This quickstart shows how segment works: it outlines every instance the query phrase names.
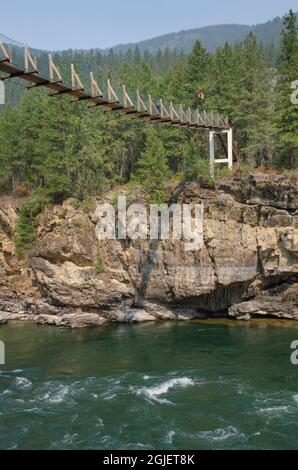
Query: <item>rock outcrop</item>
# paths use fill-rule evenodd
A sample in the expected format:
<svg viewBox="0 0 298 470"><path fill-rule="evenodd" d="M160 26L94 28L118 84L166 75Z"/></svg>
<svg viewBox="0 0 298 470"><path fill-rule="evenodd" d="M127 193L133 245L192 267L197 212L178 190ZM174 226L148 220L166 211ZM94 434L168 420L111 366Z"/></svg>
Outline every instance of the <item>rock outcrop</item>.
<svg viewBox="0 0 298 470"><path fill-rule="evenodd" d="M17 218L17 206L7 197L0 206L0 310L9 319L32 319L37 322L74 327L97 326L109 321L129 322L163 320L185 320L221 315L246 320L254 316L263 316L298 319L298 196L297 179L261 174L252 174L249 178L225 179L213 190L194 182L178 186L172 200L181 203L204 203L204 242L200 250L186 251L184 240L114 240L98 241L95 230L98 218L94 210L75 209L69 200L61 206L49 206L38 218L37 241L25 260L20 261L16 258L12 235Z"/></svg>

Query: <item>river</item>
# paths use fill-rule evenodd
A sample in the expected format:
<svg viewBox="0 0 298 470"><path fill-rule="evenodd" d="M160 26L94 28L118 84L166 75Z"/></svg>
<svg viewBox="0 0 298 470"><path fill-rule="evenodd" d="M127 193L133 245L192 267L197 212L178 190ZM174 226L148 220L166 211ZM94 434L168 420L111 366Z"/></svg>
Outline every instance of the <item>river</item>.
<svg viewBox="0 0 298 470"><path fill-rule="evenodd" d="M256 320L248 323L220 320L181 323L150 323L134 325L114 324L91 330L71 330L45 326L39 327L30 323L13 323L0 327L0 338L6 345L6 366L0 366L0 449L199 449L298 449L298 367L290 363L290 343L298 338L298 323Z"/></svg>

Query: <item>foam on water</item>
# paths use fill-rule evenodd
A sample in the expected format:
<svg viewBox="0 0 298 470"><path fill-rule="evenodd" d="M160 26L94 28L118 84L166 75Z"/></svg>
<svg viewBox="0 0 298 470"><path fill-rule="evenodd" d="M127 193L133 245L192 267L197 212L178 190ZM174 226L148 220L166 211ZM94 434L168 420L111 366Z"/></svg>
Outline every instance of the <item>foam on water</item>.
<svg viewBox="0 0 298 470"><path fill-rule="evenodd" d="M31 388L32 387L32 383L29 379L22 377L16 377L15 381L14 379L14 384L18 389L27 390Z"/></svg>
<svg viewBox="0 0 298 470"><path fill-rule="evenodd" d="M111 400L117 396L116 394L111 394L106 396L103 398L103 399L107 401Z"/></svg>
<svg viewBox="0 0 298 470"><path fill-rule="evenodd" d="M64 402L68 399L68 395L70 394L70 387L66 385L66 386L59 384L57 386L53 386L49 383L49 391L43 395L40 399L45 402L51 404L60 404Z"/></svg>
<svg viewBox="0 0 298 470"><path fill-rule="evenodd" d="M166 442L169 444L173 444L173 439L176 434L176 432L172 430L168 432L166 438Z"/></svg>
<svg viewBox="0 0 298 470"><path fill-rule="evenodd" d="M210 441L218 442L237 437L244 437L244 436L237 428L232 426L229 426L225 428L220 428L213 431L207 431L201 432L197 434L198 437Z"/></svg>
<svg viewBox="0 0 298 470"><path fill-rule="evenodd" d="M271 406L273 407L264 408L260 408L258 411L258 413L268 415L278 416L281 414L289 412L289 407L287 406Z"/></svg>
<svg viewBox="0 0 298 470"><path fill-rule="evenodd" d="M166 403L170 404L170 401L166 399L161 399L157 397L166 394L170 390L174 388L179 387L186 388L184 387L192 386L196 383L191 379L186 377L181 378L174 378L167 381L157 386L151 387L143 387L136 390L136 395L142 395L151 400L156 401L160 403Z"/></svg>
<svg viewBox="0 0 298 470"><path fill-rule="evenodd" d="M298 394L294 394L293 396L293 400L298 404Z"/></svg>

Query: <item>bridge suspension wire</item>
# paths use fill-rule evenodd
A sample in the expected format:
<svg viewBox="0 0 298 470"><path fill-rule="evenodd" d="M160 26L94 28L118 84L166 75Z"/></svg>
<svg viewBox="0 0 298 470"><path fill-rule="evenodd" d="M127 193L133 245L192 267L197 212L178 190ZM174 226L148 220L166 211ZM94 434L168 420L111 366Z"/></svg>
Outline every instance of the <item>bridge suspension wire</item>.
<svg viewBox="0 0 298 470"><path fill-rule="evenodd" d="M13 39L7 36L0 33L0 41L6 43L6 44L10 44L15 46L22 47L24 46L24 44Z"/></svg>
<svg viewBox="0 0 298 470"><path fill-rule="evenodd" d="M28 88L47 87L50 91L50 96L54 96L66 94L71 95L71 102L89 101L89 107L95 107L100 106L109 111L114 112L119 116L128 115L140 119L157 122L171 126L207 130L213 135L219 135L221 143L227 155L227 159L221 159L218 163L228 163L230 168L238 156L233 152L231 125L226 117L214 112L202 112L197 109L185 108L182 104L178 106L172 103L166 104L161 97L155 101L150 94L145 98L138 91L133 95L128 92L124 84L116 91L109 77L104 85L100 86L93 73L90 73L90 84L87 92L73 63L71 66L71 84L65 84L59 68L54 62L51 54L48 55L48 76L40 75L38 69L38 59L31 54L27 46L16 42L0 34L0 67L1 77L3 81L17 77L29 83ZM214 146L213 141L210 137L210 160L213 165L216 161L214 154ZM12 46L18 53L12 55ZM22 65L19 64L22 56ZM223 139L222 134L228 137Z"/></svg>

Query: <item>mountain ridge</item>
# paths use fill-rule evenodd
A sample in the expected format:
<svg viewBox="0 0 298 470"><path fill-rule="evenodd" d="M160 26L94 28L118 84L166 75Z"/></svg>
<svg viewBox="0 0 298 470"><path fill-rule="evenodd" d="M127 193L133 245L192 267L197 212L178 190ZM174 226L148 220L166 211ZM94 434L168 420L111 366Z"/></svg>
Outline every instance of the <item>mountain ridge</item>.
<svg viewBox="0 0 298 470"><path fill-rule="evenodd" d="M232 45L242 42L250 32L254 33L260 43L267 47L279 48L280 42L280 38L283 26L282 18L278 16L266 22L254 25L249 25L233 23L227 24L210 25L196 28L187 29L183 29L177 32L172 32L135 42L121 43L114 46L105 48L95 47L87 49L82 48L51 50L55 53L60 53L70 51L81 53L87 52L92 50L107 55L112 49L115 54L124 54L131 50L138 48L142 55L146 51L152 54L156 54L159 50L163 52L167 49L172 51L176 49L179 54L179 52L190 53L196 40L200 40L203 46L210 52L214 52L217 48L221 47L227 42ZM31 51L38 55L48 51L31 46ZM297 22L298 27L298 12L296 12Z"/></svg>
<svg viewBox="0 0 298 470"><path fill-rule="evenodd" d="M265 45L272 45L278 48L280 41L280 36L283 26L281 17L276 17L266 22L254 25L248 25L232 23L228 24L211 25L197 28L183 29L177 32L168 33L140 41L128 43L119 44L109 48L100 49L104 53L108 53L111 49L116 53L124 53L131 49L138 47L141 53L147 51L151 53L156 53L159 49L163 51L167 48L171 50L176 49L189 54L195 41L199 39L205 48L212 52L223 45L226 41L232 44L243 41L249 32L253 32L257 37L257 39ZM298 22L298 13L296 13L297 19Z"/></svg>

